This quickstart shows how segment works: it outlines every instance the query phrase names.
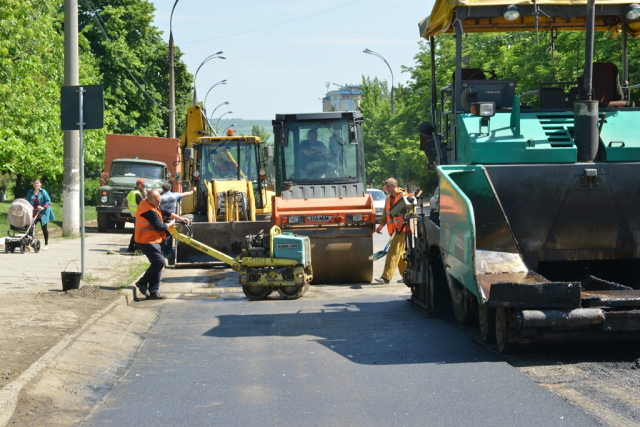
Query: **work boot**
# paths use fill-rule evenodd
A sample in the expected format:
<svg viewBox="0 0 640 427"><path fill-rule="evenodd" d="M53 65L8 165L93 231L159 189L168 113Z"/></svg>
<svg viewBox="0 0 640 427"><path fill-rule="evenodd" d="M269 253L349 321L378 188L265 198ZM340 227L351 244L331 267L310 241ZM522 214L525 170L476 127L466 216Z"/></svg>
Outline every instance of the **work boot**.
<svg viewBox="0 0 640 427"><path fill-rule="evenodd" d="M389 280L386 279L382 277L380 277L375 279L376 282L385 284L389 284Z"/></svg>
<svg viewBox="0 0 640 427"><path fill-rule="evenodd" d="M135 282L137 283L135 284L139 291L141 295L145 295L143 296L148 297L150 296L150 294L147 288L147 285L139 282Z"/></svg>
<svg viewBox="0 0 640 427"><path fill-rule="evenodd" d="M147 300L162 300L168 298L164 295L162 295L158 293L154 293L156 294L151 294L146 297Z"/></svg>

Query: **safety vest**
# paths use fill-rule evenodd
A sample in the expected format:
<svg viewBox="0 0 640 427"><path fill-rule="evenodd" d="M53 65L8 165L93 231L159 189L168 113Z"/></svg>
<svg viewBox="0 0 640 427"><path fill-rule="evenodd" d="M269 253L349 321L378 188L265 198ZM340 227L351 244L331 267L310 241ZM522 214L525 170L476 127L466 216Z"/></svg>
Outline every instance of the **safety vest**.
<svg viewBox="0 0 640 427"><path fill-rule="evenodd" d="M390 208L401 198L410 194L398 187L398 191L395 197L389 195L386 200L385 212L387 229L390 236L394 231L400 233L398 232L404 231L404 227L405 223L402 217L394 217L392 218L389 214Z"/></svg>
<svg viewBox="0 0 640 427"><path fill-rule="evenodd" d="M134 239L136 243L145 244L161 243L162 241L166 240L166 235L165 231L157 231L148 220L141 215L152 210L156 212L160 220L163 218L160 210L152 205L145 199L143 199L137 211L135 223L135 235Z"/></svg>
<svg viewBox="0 0 640 427"><path fill-rule="evenodd" d="M136 216L137 209L138 207L136 199L136 195L140 195L142 198L143 196L139 189L137 189L130 191L130 192L127 196L127 202L131 216Z"/></svg>

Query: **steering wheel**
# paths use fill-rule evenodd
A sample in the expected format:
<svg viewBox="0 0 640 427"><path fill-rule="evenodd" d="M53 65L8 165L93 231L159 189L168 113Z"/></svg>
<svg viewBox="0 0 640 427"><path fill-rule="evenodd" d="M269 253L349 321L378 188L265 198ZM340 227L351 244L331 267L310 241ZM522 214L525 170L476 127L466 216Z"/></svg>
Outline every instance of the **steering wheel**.
<svg viewBox="0 0 640 427"><path fill-rule="evenodd" d="M473 80L473 77L480 74L490 74L491 78L490 76L489 80L497 80L497 77L494 70L487 71L483 70L478 70L480 71L477 71L470 76L469 76L467 80Z"/></svg>
<svg viewBox="0 0 640 427"><path fill-rule="evenodd" d="M320 161L314 161L309 163L306 167L307 172L310 177L316 175L320 175L328 172L335 171L337 165L333 162L322 160Z"/></svg>

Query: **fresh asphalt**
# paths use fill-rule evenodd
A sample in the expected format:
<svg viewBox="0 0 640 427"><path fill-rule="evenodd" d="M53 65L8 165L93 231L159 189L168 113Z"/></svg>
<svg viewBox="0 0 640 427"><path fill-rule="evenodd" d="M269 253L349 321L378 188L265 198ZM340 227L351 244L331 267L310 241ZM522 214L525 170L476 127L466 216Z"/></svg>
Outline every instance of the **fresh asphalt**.
<svg viewBox="0 0 640 427"><path fill-rule="evenodd" d="M407 303L405 293L378 291L342 286L319 289L296 301L271 300L250 302L241 295L205 295L175 300L165 305L158 321L126 374L94 409L83 425L92 426L115 425L160 426L189 425L241 426L295 426L306 425L373 426L464 425L487 426L588 426L596 424L579 410L537 384L463 333L442 321L428 318Z"/></svg>

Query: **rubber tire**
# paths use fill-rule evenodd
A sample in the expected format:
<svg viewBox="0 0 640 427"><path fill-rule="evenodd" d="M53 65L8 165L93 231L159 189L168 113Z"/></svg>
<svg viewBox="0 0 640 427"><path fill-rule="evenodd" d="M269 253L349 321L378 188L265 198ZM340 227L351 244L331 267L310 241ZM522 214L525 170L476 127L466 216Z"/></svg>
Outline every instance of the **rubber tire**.
<svg viewBox="0 0 640 427"><path fill-rule="evenodd" d="M480 336L483 342L490 343L495 343L496 339L496 309L490 307L486 304L480 304L478 308L478 317L480 333Z"/></svg>
<svg viewBox="0 0 640 427"><path fill-rule="evenodd" d="M107 213L98 213L97 216L98 230L100 233L104 233L108 231L108 226L107 222L108 218Z"/></svg>
<svg viewBox="0 0 640 427"><path fill-rule="evenodd" d="M41 245L40 240L35 240L32 246L34 250L35 253L39 253L39 252L41 249Z"/></svg>
<svg viewBox="0 0 640 427"><path fill-rule="evenodd" d="M120 221L119 221L115 223L115 228L119 230L123 230L125 228L126 222Z"/></svg>
<svg viewBox="0 0 640 427"><path fill-rule="evenodd" d="M496 341L498 351L505 354L517 352L521 346L516 343L508 342L508 332L510 328L510 312L508 308L497 308L495 321Z"/></svg>
<svg viewBox="0 0 640 427"><path fill-rule="evenodd" d="M447 274L447 279L451 295L452 305L455 317L462 324L466 325L473 324L477 319L477 301L471 292L458 281L449 274Z"/></svg>
<svg viewBox="0 0 640 427"><path fill-rule="evenodd" d="M300 298L306 292L309 287L308 283L304 285L294 286L281 286L277 288L277 290L281 298L287 300L294 300Z"/></svg>
<svg viewBox="0 0 640 427"><path fill-rule="evenodd" d="M25 253L26 249L26 245L23 243L21 243L20 246L20 253L23 254Z"/></svg>
<svg viewBox="0 0 640 427"><path fill-rule="evenodd" d="M116 223L115 221L111 219L107 216L107 228L111 230L116 228Z"/></svg>
<svg viewBox="0 0 640 427"><path fill-rule="evenodd" d="M11 254L12 253L16 252L15 251L15 247L12 243L10 249Z"/></svg>
<svg viewBox="0 0 640 427"><path fill-rule="evenodd" d="M246 286L242 286L243 292L248 299L252 301L256 301L263 300L272 292L272 288L264 286L257 286L253 287L244 285ZM261 289L258 292L257 288Z"/></svg>

